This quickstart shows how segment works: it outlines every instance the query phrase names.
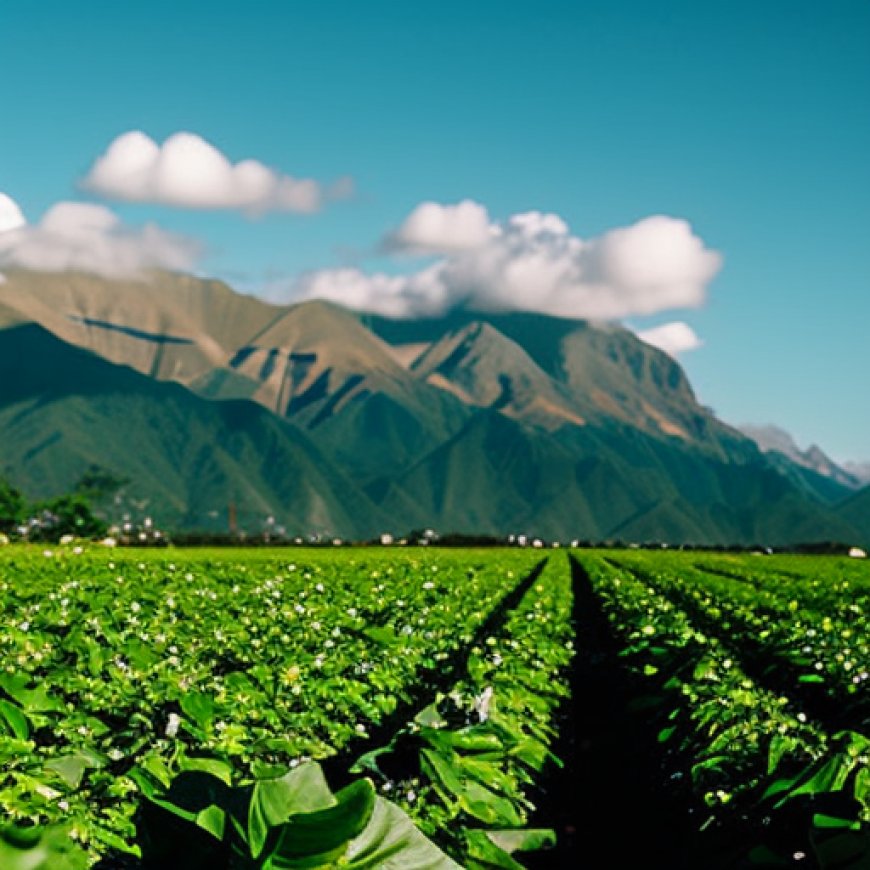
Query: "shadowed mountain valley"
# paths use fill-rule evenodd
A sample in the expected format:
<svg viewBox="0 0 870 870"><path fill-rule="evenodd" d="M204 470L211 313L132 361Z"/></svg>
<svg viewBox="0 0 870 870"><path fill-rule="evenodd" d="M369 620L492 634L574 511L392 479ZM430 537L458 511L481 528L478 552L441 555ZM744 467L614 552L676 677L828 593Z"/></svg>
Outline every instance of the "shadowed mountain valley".
<svg viewBox="0 0 870 870"><path fill-rule="evenodd" d="M321 301L279 307L236 292L220 282L157 272L140 281L115 281L88 275L12 272L0 290L0 426L4 475L32 495L51 495L69 487L86 468L96 464L128 480L128 491L168 528L226 530L228 505L238 510L239 523L255 532L269 517L292 533L362 537L417 528L492 534L523 533L545 537L706 544L782 544L816 541L867 541L870 506L855 478L837 467L766 450L699 404L679 363L618 326L527 314L488 314L460 309L437 319L398 321L358 314Z"/></svg>

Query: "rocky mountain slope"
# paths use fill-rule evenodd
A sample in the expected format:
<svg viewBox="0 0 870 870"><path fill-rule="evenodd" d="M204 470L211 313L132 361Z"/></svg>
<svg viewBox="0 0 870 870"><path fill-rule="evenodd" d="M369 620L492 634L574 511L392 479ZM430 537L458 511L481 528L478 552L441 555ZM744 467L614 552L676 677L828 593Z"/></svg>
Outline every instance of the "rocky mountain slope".
<svg viewBox="0 0 870 870"><path fill-rule="evenodd" d="M160 272L139 281L115 281L87 275L11 272L0 289L0 437L3 473L35 496L59 491L92 463L129 479L128 489L169 528L222 528L230 506L253 532L270 518L294 534L316 533L356 537L428 526L443 532L527 533L549 537L728 544L868 539L862 512L831 510L851 494L851 480L824 473L782 452L767 452L698 403L685 374L674 360L620 327L527 314L489 314L459 310L441 318L402 322L360 315L320 301L278 307L237 293L222 283Z"/></svg>

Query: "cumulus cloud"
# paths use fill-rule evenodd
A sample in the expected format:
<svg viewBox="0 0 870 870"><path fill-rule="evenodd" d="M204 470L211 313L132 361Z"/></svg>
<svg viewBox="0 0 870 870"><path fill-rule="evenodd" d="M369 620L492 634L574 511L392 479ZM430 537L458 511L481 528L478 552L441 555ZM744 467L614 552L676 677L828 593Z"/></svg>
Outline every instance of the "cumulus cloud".
<svg viewBox="0 0 870 870"><path fill-rule="evenodd" d="M159 145L142 131L130 131L117 137L95 162L80 184L83 189L109 199L131 202L158 204L191 209L236 209L253 216L272 211L307 213L317 211L327 198L345 198L353 192L353 181L348 178L341 178L325 189L316 181L283 174L253 159L233 163L215 147L198 135L188 132L175 133Z"/></svg>
<svg viewBox="0 0 870 870"><path fill-rule="evenodd" d="M354 268L323 270L308 273L293 283L290 294L296 299L325 299L356 310L372 312L399 319L417 316L433 316L448 310L454 303L449 287L443 279L443 265L437 264L411 275L390 275L383 273L368 274ZM278 290L283 297L287 294Z"/></svg>
<svg viewBox="0 0 870 870"><path fill-rule="evenodd" d="M638 337L646 343L658 348L673 357L698 348L704 344L691 327L683 321L674 321L655 327L637 332Z"/></svg>
<svg viewBox="0 0 870 870"><path fill-rule="evenodd" d="M448 254L479 247L487 242L497 229L491 223L486 207L467 199L456 204L444 205L433 202L425 202L418 205L395 231L387 236L384 243L385 249L418 254Z"/></svg>
<svg viewBox="0 0 870 870"><path fill-rule="evenodd" d="M70 270L90 272L111 277L135 276L144 269L159 268L182 271L191 269L201 253L199 244L189 239L167 232L152 224L139 228L126 227L111 210L100 205L72 202L61 202L49 209L36 225L28 225L22 214L20 223L7 221L0 230L0 267L13 267L53 272ZM0 216L13 214L17 206L10 198L0 194Z"/></svg>
<svg viewBox="0 0 870 870"><path fill-rule="evenodd" d="M292 295L303 298L322 297L359 309L396 317L433 316L459 304L490 311L523 310L575 318L610 319L653 314L664 310L700 306L705 301L707 286L721 266L721 255L707 248L685 220L659 215L587 240L573 235L559 215L537 212L517 214L500 223L490 222L484 208L468 200L453 207L427 203L417 207L396 231L386 237L394 249L443 254L442 258L418 272L406 275L368 274L356 269L325 270L304 276L291 287Z"/></svg>
<svg viewBox="0 0 870 870"><path fill-rule="evenodd" d="M26 221L22 212L17 203L6 194L0 191L0 233L7 231L16 229L24 225Z"/></svg>

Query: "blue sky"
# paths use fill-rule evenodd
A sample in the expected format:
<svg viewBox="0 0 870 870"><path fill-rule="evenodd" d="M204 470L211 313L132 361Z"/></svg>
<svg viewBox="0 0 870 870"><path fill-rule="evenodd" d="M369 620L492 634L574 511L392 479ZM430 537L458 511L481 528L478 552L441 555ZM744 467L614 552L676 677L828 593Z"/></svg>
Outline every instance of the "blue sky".
<svg viewBox="0 0 870 870"><path fill-rule="evenodd" d="M870 121L870 5L865 2L558 2L283 3L5 3L0 6L0 34L5 80L0 138L0 187L34 224L55 202L72 199L106 203L131 226L152 220L165 230L199 239L207 248L197 270L226 278L249 293L295 286L294 275L343 267L390 274L417 267L385 256L378 244L422 202L481 204L494 224L528 211L558 214L576 237L592 239L658 214L688 221L695 236L723 258L720 271L704 282L704 304L663 308L648 316L629 312L626 321L640 329L679 319L689 324L704 344L680 357L701 399L729 422L775 422L790 430L803 446L814 440L839 459L870 459L870 343L866 338L870 314ZM76 187L116 136L141 130L158 143L181 130L200 135L234 162L251 157L276 171L328 184L348 175L356 191L310 214L278 210L254 217L236 210L203 210L115 200Z"/></svg>

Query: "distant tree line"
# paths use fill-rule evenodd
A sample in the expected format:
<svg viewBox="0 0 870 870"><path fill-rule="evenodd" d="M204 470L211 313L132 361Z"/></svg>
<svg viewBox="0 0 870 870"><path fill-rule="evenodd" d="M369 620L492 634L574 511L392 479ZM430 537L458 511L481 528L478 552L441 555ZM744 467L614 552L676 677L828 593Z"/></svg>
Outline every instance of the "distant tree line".
<svg viewBox="0 0 870 870"><path fill-rule="evenodd" d="M104 520L95 514L92 505L94 500L106 494L108 487L118 485L118 480L98 469L92 468L86 472L71 492L51 498L31 502L6 479L0 477L0 534L9 539L55 542L66 536L81 538L99 538L105 535L108 527Z"/></svg>

